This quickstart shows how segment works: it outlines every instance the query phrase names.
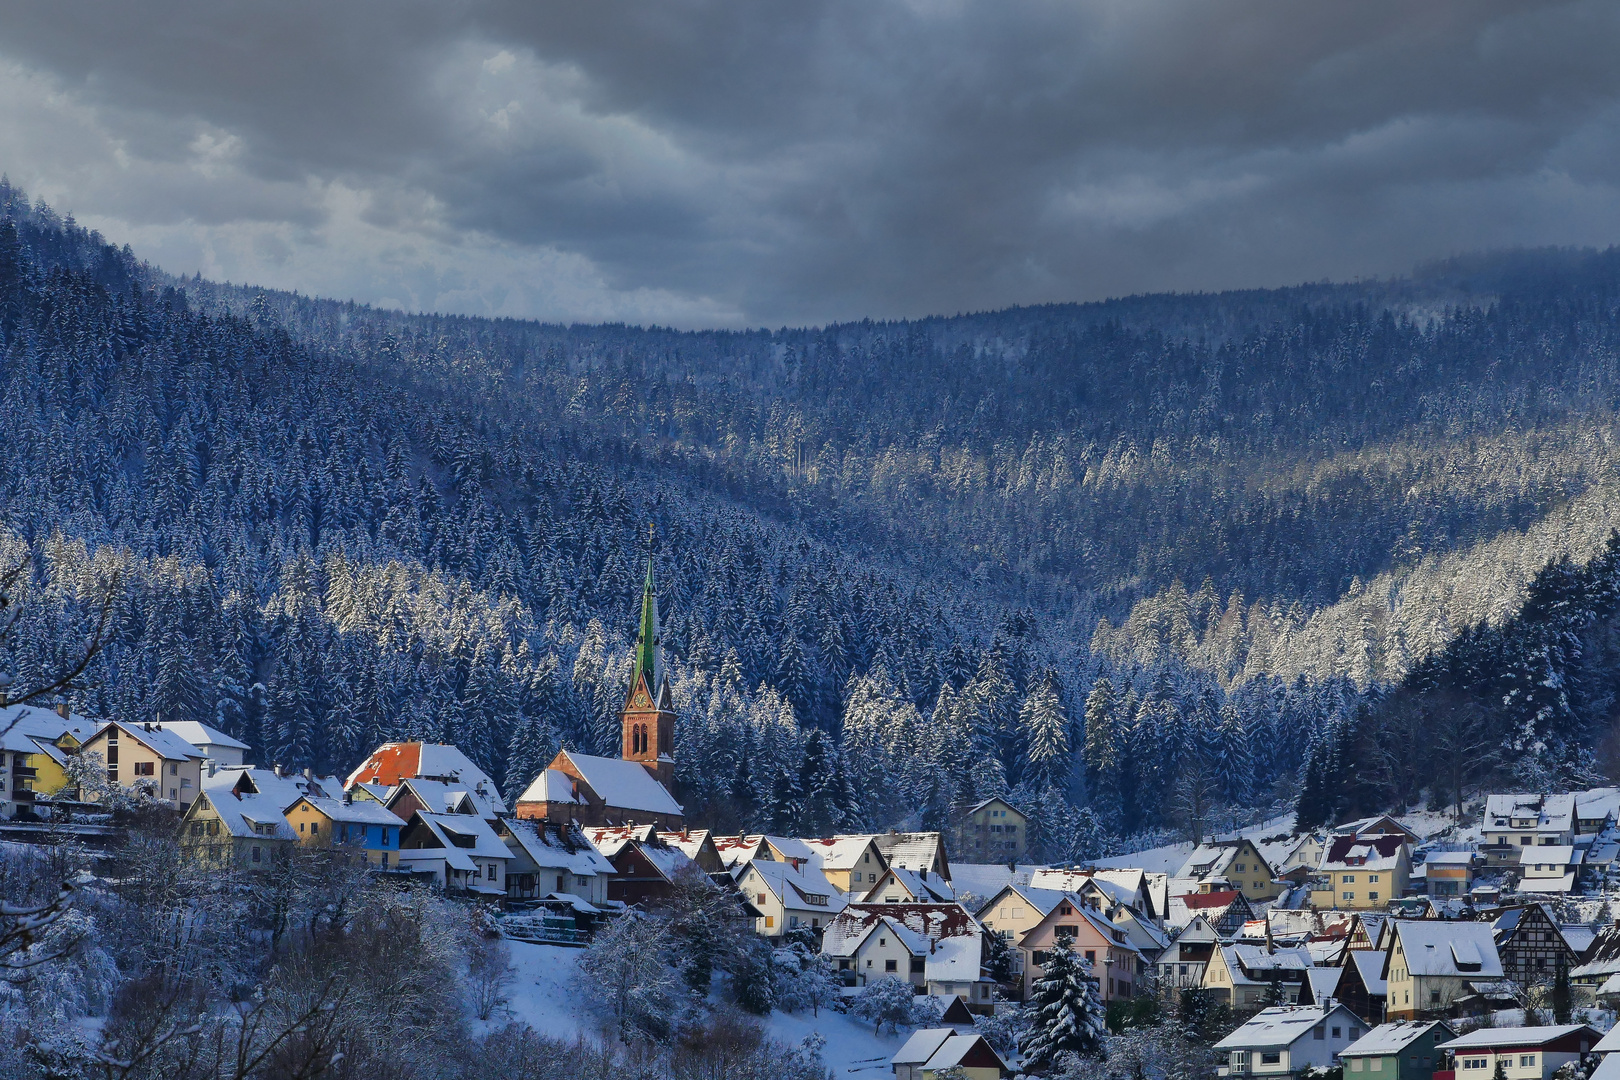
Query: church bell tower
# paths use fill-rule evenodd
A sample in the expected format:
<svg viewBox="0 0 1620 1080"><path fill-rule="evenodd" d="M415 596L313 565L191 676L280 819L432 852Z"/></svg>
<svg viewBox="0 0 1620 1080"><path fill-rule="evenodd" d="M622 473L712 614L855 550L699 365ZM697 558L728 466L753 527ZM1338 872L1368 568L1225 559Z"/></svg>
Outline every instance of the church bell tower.
<svg viewBox="0 0 1620 1080"><path fill-rule="evenodd" d="M649 557L634 666L622 715L622 759L640 763L673 794L674 741L676 716L669 684L662 662L657 602L652 561Z"/></svg>

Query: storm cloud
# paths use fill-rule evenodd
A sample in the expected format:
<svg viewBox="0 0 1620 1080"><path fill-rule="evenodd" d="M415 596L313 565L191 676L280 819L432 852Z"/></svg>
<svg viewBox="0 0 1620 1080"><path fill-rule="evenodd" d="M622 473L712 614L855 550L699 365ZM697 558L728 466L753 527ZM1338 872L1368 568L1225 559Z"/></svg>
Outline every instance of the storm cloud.
<svg viewBox="0 0 1620 1080"><path fill-rule="evenodd" d="M420 309L567 319L738 326L921 315L1160 290L1212 289L1397 273L1426 258L1510 245L1620 242L1620 12L1613 3L1153 0L1060 3L957 0L378 2L194 3L0 2L0 166L18 183L170 270Z"/></svg>

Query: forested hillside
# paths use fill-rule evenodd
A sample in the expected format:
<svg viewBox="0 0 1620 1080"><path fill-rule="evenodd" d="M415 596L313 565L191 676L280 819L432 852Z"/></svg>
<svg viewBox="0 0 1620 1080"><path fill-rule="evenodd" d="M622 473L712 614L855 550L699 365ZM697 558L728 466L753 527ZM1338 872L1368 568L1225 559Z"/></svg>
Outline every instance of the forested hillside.
<svg viewBox="0 0 1620 1080"><path fill-rule="evenodd" d="M266 761L341 770L382 737L455 740L509 788L526 782L559 745L612 752L650 521L680 710L678 783L694 813L711 824L801 830L941 821L953 803L1006 789L1045 808L1047 854L1078 855L1139 829L1188 824L1289 794L1314 761L1471 625L1509 626L1545 562L1592 560L1615 523L1620 253L1538 253L1444 264L1397 282L1115 302L814 330L698 333L409 315L164 275L0 185L0 411L8 437L0 477L9 549L35 556L14 669L20 686L83 640L99 582L120 575L113 632L75 705L90 714L205 719L247 739ZM1597 698L1569 705L1577 720L1526 745L1537 769L1569 769L1606 728ZM1513 705L1491 737L1519 729Z"/></svg>

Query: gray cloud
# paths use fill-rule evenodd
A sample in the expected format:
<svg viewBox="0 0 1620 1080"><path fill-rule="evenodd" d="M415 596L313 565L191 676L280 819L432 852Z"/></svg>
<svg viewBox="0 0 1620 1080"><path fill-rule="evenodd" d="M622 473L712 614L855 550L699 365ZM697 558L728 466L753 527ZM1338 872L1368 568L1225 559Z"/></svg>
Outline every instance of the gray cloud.
<svg viewBox="0 0 1620 1080"><path fill-rule="evenodd" d="M1368 0L1339 6L1272 0L1106 0L997 3L956 0L473 2L220 3L59 0L49 5L1 3L0 162L16 179L171 268L413 307L559 318L771 324L930 313L1165 289L1206 289L1397 272L1418 260L1502 244L1620 242L1620 10L1611 4Z"/></svg>

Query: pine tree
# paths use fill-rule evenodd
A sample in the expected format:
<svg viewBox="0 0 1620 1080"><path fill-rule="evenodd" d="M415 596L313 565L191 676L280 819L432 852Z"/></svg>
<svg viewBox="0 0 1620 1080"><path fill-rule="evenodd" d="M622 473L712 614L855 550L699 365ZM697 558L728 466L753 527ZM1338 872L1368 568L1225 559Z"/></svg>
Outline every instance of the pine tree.
<svg viewBox="0 0 1620 1080"><path fill-rule="evenodd" d="M1105 1013L1089 963L1073 952L1066 940L1060 939L1049 952L1040 977L1033 982L1030 999L1023 1007L1029 1019L1029 1027L1019 1042L1026 1064L1036 1066L1050 1063L1060 1054L1069 1053L1082 1057L1100 1059L1106 1056L1106 1036Z"/></svg>
<svg viewBox="0 0 1620 1080"><path fill-rule="evenodd" d="M1037 782L1062 787L1067 780L1070 752L1068 724L1056 686L1056 673L1050 669L1026 697L1020 707L1019 720L1023 728L1030 774Z"/></svg>

